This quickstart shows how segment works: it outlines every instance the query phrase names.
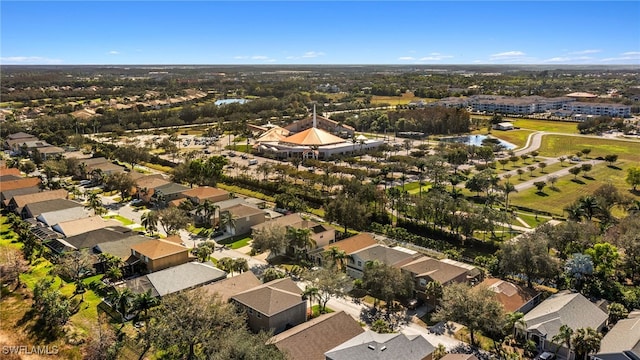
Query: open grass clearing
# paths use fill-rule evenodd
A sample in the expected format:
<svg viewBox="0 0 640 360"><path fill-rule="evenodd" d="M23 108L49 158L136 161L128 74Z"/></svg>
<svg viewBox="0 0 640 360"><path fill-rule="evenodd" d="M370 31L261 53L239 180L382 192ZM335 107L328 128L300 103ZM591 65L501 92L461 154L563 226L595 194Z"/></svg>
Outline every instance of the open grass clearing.
<svg viewBox="0 0 640 360"><path fill-rule="evenodd" d="M584 149L592 149L587 158L592 158L603 157L607 155L614 154L618 155L619 161L630 161L636 164L640 163L640 141L634 140L621 140L593 137L581 137L557 135L545 135L539 150L541 156L556 157L572 155ZM614 165L620 166L618 163Z"/></svg>
<svg viewBox="0 0 640 360"><path fill-rule="evenodd" d="M578 123L574 122L566 122L554 120L521 119L507 119L513 122L515 127L535 131L557 132L561 133L572 134L578 134L579 132L577 128Z"/></svg>
<svg viewBox="0 0 640 360"><path fill-rule="evenodd" d="M543 189L543 194L538 193L535 187L524 190L510 195L510 204L549 212L563 217L564 208L577 200L583 196L592 194L595 190L606 183L610 183L620 190L621 193L629 196L635 199L640 199L640 197L633 194L630 190L630 186L625 182L626 168L633 166L638 163L623 162L618 164L619 169L615 169L610 167L605 164L597 164L588 174L589 178L585 178L583 175L579 174L577 178L573 175L567 175L559 178L555 186L555 190L548 186Z"/></svg>
<svg viewBox="0 0 640 360"><path fill-rule="evenodd" d="M515 145L519 148L524 147L526 144L527 139L530 134L535 131L519 129L521 130L499 131L494 130L490 134L495 137Z"/></svg>

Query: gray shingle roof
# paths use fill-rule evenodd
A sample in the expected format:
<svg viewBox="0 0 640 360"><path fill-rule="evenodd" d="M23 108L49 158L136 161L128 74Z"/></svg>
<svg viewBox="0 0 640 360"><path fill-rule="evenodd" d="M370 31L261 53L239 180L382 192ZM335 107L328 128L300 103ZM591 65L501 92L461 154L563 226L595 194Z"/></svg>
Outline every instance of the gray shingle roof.
<svg viewBox="0 0 640 360"><path fill-rule="evenodd" d="M640 357L640 315L636 317L620 320L616 324L602 339L600 352L604 353L630 351L634 351Z"/></svg>
<svg viewBox="0 0 640 360"><path fill-rule="evenodd" d="M330 360L396 360L422 360L435 350L434 345L430 343L423 337L419 335L406 335L401 333L385 334L379 334L369 330L361 334L330 350L325 353L326 358Z"/></svg>
<svg viewBox="0 0 640 360"><path fill-rule="evenodd" d="M126 281L126 286L130 288L133 292L145 292L151 288L153 294L163 296L183 290L192 288L203 285L226 278L227 273L217 268L211 263L191 262L148 274L147 275Z"/></svg>
<svg viewBox="0 0 640 360"><path fill-rule="evenodd" d="M392 266L401 262L406 261L414 257L415 255L399 250L387 247L379 244L376 244L353 253L352 255L355 255L359 257L364 261L373 261L377 260L387 265Z"/></svg>
<svg viewBox="0 0 640 360"><path fill-rule="evenodd" d="M79 207L83 207L83 205L77 202L71 200L63 199L53 199L49 200L28 204L23 208L23 213L25 209L29 213L34 217L36 217L41 214L51 212Z"/></svg>
<svg viewBox="0 0 640 360"><path fill-rule="evenodd" d="M233 296L232 299L261 313L267 316L271 316L297 305L302 302L302 291L291 278L284 278L271 281L255 288L240 293Z"/></svg>
<svg viewBox="0 0 640 360"><path fill-rule="evenodd" d="M608 317L606 313L579 293L574 293L562 292L551 296L537 306L525 315L523 319L527 325L527 331L536 331L550 339L558 333L561 326L566 325L573 329L590 327L594 329L598 329L604 324Z"/></svg>
<svg viewBox="0 0 640 360"><path fill-rule="evenodd" d="M37 220L49 226L51 226L62 222L86 218L90 216L90 212L86 209L80 205L80 206L69 208L52 211L44 212L37 216Z"/></svg>

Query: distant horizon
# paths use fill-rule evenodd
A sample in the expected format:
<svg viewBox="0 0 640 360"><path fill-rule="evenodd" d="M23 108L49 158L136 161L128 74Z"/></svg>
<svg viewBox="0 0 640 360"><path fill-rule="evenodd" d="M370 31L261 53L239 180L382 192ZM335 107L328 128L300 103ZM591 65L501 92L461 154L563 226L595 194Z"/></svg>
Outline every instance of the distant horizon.
<svg viewBox="0 0 640 360"><path fill-rule="evenodd" d="M53 65L88 66L181 65L188 66L227 65L231 66L270 65L288 66L311 65L347 66L388 65L480 65L585 65L640 65L640 28L638 24L640 1L386 1L138 1L26 1L4 0L0 3L0 65Z"/></svg>

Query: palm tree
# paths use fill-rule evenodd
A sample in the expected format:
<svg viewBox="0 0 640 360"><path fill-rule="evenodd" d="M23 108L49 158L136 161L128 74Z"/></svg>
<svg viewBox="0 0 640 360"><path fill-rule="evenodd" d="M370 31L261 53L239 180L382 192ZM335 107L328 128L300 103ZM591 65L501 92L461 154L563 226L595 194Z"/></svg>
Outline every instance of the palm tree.
<svg viewBox="0 0 640 360"><path fill-rule="evenodd" d="M233 217L229 211L219 212L219 224L221 228L225 228L226 229L228 227L231 233L235 235L236 223L236 219L234 218Z"/></svg>
<svg viewBox="0 0 640 360"><path fill-rule="evenodd" d="M573 344L576 354L576 359L579 360L583 359L586 360L589 354L596 352L600 349L601 339L602 341L602 335L597 331L590 327L588 328L580 328L576 330L571 340Z"/></svg>
<svg viewBox="0 0 640 360"><path fill-rule="evenodd" d="M304 299L308 299L309 301L309 314L312 315L313 313L312 309L313 305L313 300L317 298L319 293L319 292L318 288L311 286L307 285L304 290L302 295Z"/></svg>
<svg viewBox="0 0 640 360"><path fill-rule="evenodd" d="M426 284L425 291L426 294L428 298L432 301L432 305L435 307L440 299L442 298L443 294L443 288L442 284L437 281L430 281L430 282Z"/></svg>
<svg viewBox="0 0 640 360"><path fill-rule="evenodd" d="M157 223L158 225L159 217L157 211L151 211L147 212L141 216L141 224L151 235L158 230Z"/></svg>
<svg viewBox="0 0 640 360"><path fill-rule="evenodd" d="M88 195L87 201L87 205L86 207L93 210L96 215L101 215L107 212L103 205L102 199L101 199L99 194L92 192Z"/></svg>
<svg viewBox="0 0 640 360"><path fill-rule="evenodd" d="M558 334L552 337L551 341L554 343L560 345L556 349L556 354L560 347L564 345L568 350L567 354L567 358L570 358L571 352L572 343L573 329L566 325L562 325L559 330Z"/></svg>
<svg viewBox="0 0 640 360"><path fill-rule="evenodd" d="M598 200L595 196L591 195L581 197L578 201L578 204L583 211L587 219L591 220L602 208Z"/></svg>
<svg viewBox="0 0 640 360"><path fill-rule="evenodd" d="M220 208L212 201L208 199L198 205L196 209L201 216L204 220L205 226L209 227L213 225L213 220L215 219L215 215L216 209Z"/></svg>
<svg viewBox="0 0 640 360"><path fill-rule="evenodd" d="M307 228L298 228L289 227L287 230L287 235L290 244L294 251L295 256L298 257L300 256L302 251L315 247L316 243L311 237L311 230Z"/></svg>
<svg viewBox="0 0 640 360"><path fill-rule="evenodd" d="M447 353L447 350L445 346L441 343L439 343L437 347L435 349L432 356L433 360L439 360L444 357Z"/></svg>
<svg viewBox="0 0 640 360"><path fill-rule="evenodd" d="M517 312L511 312L506 315L507 323L506 327L510 330L508 331L513 331L513 335L515 339L517 328L524 328L526 327L526 323L524 320L524 313L516 311Z"/></svg>
<svg viewBox="0 0 640 360"><path fill-rule="evenodd" d="M110 299L112 304L118 312L122 315L123 321L126 321L127 316L130 309L131 304L133 296L133 294L129 288L125 288L121 290L116 289L112 294Z"/></svg>
<svg viewBox="0 0 640 360"><path fill-rule="evenodd" d="M343 269L345 265L345 261L347 257L346 252L342 250L335 246L331 246L329 253L329 256L333 262L333 266L337 266L341 271Z"/></svg>

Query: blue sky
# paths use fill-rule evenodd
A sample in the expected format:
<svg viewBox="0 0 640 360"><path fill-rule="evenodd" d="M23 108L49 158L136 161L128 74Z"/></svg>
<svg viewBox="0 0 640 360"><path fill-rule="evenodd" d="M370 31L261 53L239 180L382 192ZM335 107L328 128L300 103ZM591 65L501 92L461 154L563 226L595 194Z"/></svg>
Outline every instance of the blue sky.
<svg viewBox="0 0 640 360"><path fill-rule="evenodd" d="M552 1L307 1L189 1L185 2L165 1L69 1L11 1L1 0L0 64L634 64L640 64L640 1L578 1L558 2Z"/></svg>

